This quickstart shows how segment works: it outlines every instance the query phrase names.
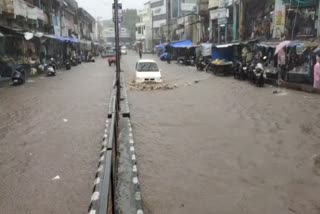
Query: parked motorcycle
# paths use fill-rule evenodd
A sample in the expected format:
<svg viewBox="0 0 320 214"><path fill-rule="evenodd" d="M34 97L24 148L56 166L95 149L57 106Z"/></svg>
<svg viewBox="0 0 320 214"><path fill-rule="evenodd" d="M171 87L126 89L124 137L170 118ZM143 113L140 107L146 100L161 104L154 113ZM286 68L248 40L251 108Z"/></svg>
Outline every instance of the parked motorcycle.
<svg viewBox="0 0 320 214"><path fill-rule="evenodd" d="M69 59L67 59L66 61L65 59L65 64L66 70L70 70L71 68L71 63Z"/></svg>
<svg viewBox="0 0 320 214"><path fill-rule="evenodd" d="M50 60L50 63L46 65L46 72L47 76L55 76L56 74L56 64L54 59L52 57Z"/></svg>
<svg viewBox="0 0 320 214"><path fill-rule="evenodd" d="M194 66L195 64L195 60L194 56L190 56L192 57L179 57L177 58L178 64L189 66Z"/></svg>
<svg viewBox="0 0 320 214"><path fill-rule="evenodd" d="M81 64L82 62L81 56L79 55L77 55L76 59L78 64Z"/></svg>
<svg viewBox="0 0 320 214"><path fill-rule="evenodd" d="M17 85L21 85L25 83L26 77L26 73L23 67L22 66L18 66L18 68L17 66L12 74L12 76L11 80L14 86Z"/></svg>
<svg viewBox="0 0 320 214"><path fill-rule="evenodd" d="M200 57L196 64L196 67L198 71L203 71L206 67L208 64L208 59L204 57Z"/></svg>
<svg viewBox="0 0 320 214"><path fill-rule="evenodd" d="M247 77L250 82L255 83L255 78L254 69L256 68L257 64L258 63L254 60L250 63L248 63L247 70Z"/></svg>
<svg viewBox="0 0 320 214"><path fill-rule="evenodd" d="M239 80L241 79L240 75L241 77L241 73L242 63L240 61L236 60L234 63L233 70L233 75L235 79L239 79Z"/></svg>
<svg viewBox="0 0 320 214"><path fill-rule="evenodd" d="M185 61L185 57L178 57L177 59L177 63L181 65L183 65Z"/></svg>
<svg viewBox="0 0 320 214"><path fill-rule="evenodd" d="M265 57L267 56L263 57L263 62L259 62L253 70L253 83L257 85L255 86L262 87L263 87L265 83L266 79L266 72L265 72L263 63L264 62L266 61L267 57Z"/></svg>
<svg viewBox="0 0 320 214"><path fill-rule="evenodd" d="M78 65L78 61L76 57L71 57L71 65L73 66L77 66Z"/></svg>
<svg viewBox="0 0 320 214"><path fill-rule="evenodd" d="M95 62L95 58L92 54L89 58L89 62Z"/></svg>
<svg viewBox="0 0 320 214"><path fill-rule="evenodd" d="M205 68L206 73L207 72L211 72L215 73L215 66L213 64L211 59L207 59L207 64Z"/></svg>

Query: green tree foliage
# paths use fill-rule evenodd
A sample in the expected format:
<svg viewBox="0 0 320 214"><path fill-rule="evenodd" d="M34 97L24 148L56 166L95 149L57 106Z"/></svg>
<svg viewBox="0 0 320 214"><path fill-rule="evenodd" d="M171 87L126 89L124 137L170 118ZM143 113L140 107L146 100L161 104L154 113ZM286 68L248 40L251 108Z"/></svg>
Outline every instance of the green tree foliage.
<svg viewBox="0 0 320 214"><path fill-rule="evenodd" d="M135 40L135 35L136 29L135 24L139 22L139 16L137 14L137 10L135 9L125 9L127 10L123 10L123 20L122 27L128 28L127 29L132 39Z"/></svg>

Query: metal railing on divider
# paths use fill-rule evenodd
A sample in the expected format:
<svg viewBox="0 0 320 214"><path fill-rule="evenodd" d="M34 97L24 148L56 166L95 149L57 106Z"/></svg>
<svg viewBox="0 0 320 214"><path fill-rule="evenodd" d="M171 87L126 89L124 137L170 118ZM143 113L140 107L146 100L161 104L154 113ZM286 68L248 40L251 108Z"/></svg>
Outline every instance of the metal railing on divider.
<svg viewBox="0 0 320 214"><path fill-rule="evenodd" d="M89 214L115 214L115 190L117 179L116 175L117 175L118 164L117 161L118 146L117 142L118 136L118 120L117 101L116 92L111 98L112 106L111 115L113 115L109 119L110 123L108 123L109 130L107 132L103 141L102 149L100 155L100 159L96 176L95 184L89 208ZM115 91L118 89L115 87Z"/></svg>
<svg viewBox="0 0 320 214"><path fill-rule="evenodd" d="M116 94L112 98L112 113L111 122L109 126L109 131L106 148L105 163L105 168L102 179L102 183L100 191L101 192L100 203L100 208L98 214L106 214L115 213L115 189L117 178L116 179L118 165L117 164L117 152L118 124L117 101Z"/></svg>

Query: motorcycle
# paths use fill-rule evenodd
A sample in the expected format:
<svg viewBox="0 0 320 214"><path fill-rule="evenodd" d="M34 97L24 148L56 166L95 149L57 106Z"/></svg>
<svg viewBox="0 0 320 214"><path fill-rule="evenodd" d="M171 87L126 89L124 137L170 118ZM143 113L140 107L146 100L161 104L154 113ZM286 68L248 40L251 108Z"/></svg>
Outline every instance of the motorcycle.
<svg viewBox="0 0 320 214"><path fill-rule="evenodd" d="M91 62L95 62L95 58L92 54L90 57L89 55L89 60L87 61Z"/></svg>
<svg viewBox="0 0 320 214"><path fill-rule="evenodd" d="M26 73L23 67L22 66L18 66L18 68L17 66L12 74L12 76L11 80L14 86L19 85L21 85L25 83L26 77Z"/></svg>
<svg viewBox="0 0 320 214"><path fill-rule="evenodd" d="M56 74L56 64L54 59L52 57L49 64L45 66L46 68L46 72L47 76L55 76Z"/></svg>
<svg viewBox="0 0 320 214"><path fill-rule="evenodd" d="M177 60L178 64L183 65L185 61L185 57L178 57Z"/></svg>
<svg viewBox="0 0 320 214"><path fill-rule="evenodd" d="M178 63L179 64L189 66L194 66L195 64L195 60L194 56L190 56L192 57L180 57L177 59Z"/></svg>
<svg viewBox="0 0 320 214"><path fill-rule="evenodd" d="M211 59L207 59L207 64L205 68L206 73L207 72L211 72L215 73L215 67L212 62Z"/></svg>
<svg viewBox="0 0 320 214"><path fill-rule="evenodd" d="M247 77L250 82L254 83L255 81L255 77L254 70L257 65L257 62L253 60L251 63L248 63L247 70Z"/></svg>
<svg viewBox="0 0 320 214"><path fill-rule="evenodd" d="M78 64L81 64L82 62L81 56L79 54L76 58Z"/></svg>
<svg viewBox="0 0 320 214"><path fill-rule="evenodd" d="M235 61L234 63L233 70L233 74L235 79L239 79L240 81L241 77L241 71L242 65L240 61Z"/></svg>
<svg viewBox="0 0 320 214"><path fill-rule="evenodd" d="M258 62L256 66L253 71L253 83L256 84L257 87L263 87L265 83L267 77L266 76L266 71L265 73L263 62ZM263 61L266 61L267 57L265 56L263 59Z"/></svg>
<svg viewBox="0 0 320 214"><path fill-rule="evenodd" d="M208 62L207 61L204 57L200 57L196 64L196 67L198 71L203 71L206 67Z"/></svg>
<svg viewBox="0 0 320 214"><path fill-rule="evenodd" d="M67 59L66 61L65 59L65 64L66 70L70 70L71 68L71 63L69 59Z"/></svg>
<svg viewBox="0 0 320 214"><path fill-rule="evenodd" d="M71 65L73 66L77 66L78 65L76 57L71 57Z"/></svg>
<svg viewBox="0 0 320 214"><path fill-rule="evenodd" d="M248 78L248 74L249 68L250 63L246 62L242 63L240 61L240 66L238 72L238 79L242 80L246 80Z"/></svg>

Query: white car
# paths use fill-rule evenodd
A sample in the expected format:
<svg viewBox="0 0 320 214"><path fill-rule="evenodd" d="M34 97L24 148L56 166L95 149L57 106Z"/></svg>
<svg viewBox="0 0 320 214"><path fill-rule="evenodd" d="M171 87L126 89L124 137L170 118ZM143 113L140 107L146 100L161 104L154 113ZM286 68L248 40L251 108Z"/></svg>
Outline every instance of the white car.
<svg viewBox="0 0 320 214"><path fill-rule="evenodd" d="M162 81L161 71L158 66L156 62L154 60L142 59L136 63L136 83L149 82L161 83Z"/></svg>
<svg viewBox="0 0 320 214"><path fill-rule="evenodd" d="M127 53L127 49L124 45L122 48L121 46L121 53L122 55L126 55Z"/></svg>

